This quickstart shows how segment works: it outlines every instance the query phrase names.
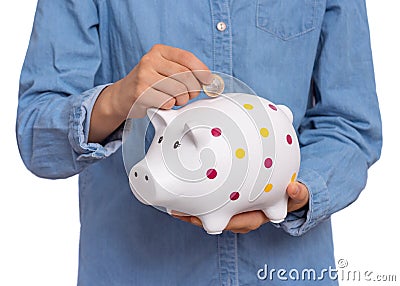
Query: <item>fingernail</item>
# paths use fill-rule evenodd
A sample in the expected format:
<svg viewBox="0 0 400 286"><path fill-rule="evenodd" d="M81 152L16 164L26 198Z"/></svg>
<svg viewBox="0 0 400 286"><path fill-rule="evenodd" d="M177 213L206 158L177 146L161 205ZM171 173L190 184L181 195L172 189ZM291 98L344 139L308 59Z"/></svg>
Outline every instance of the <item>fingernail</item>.
<svg viewBox="0 0 400 286"><path fill-rule="evenodd" d="M209 85L213 82L214 76L211 72L207 71L205 73L204 71L202 75L203 77L203 84L208 85Z"/></svg>
<svg viewBox="0 0 400 286"><path fill-rule="evenodd" d="M300 190L299 186L296 185L296 187L293 193L292 193L295 197L300 191Z"/></svg>
<svg viewBox="0 0 400 286"><path fill-rule="evenodd" d="M210 72L207 78L207 84L211 84L212 83L214 79L214 75Z"/></svg>

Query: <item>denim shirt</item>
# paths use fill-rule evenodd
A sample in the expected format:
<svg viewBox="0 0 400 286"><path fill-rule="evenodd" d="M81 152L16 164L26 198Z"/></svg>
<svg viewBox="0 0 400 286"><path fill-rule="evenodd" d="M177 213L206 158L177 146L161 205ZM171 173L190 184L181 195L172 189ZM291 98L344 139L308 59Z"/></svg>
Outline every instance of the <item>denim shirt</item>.
<svg viewBox="0 0 400 286"><path fill-rule="evenodd" d="M365 0L240 0L178 1L154 0L39 0L32 35L21 75L17 124L17 137L21 155L27 168L39 177L62 179L79 173L81 229L78 286L177 285L337 285L337 277L328 270L335 268L330 216L353 202L366 184L368 167L379 158L382 143L380 113L376 94ZM268 223L247 234L237 234L227 231L220 235L207 235L205 231L138 202L130 190L121 152L121 129L116 130L103 144L87 143L91 112L97 97L104 87L126 76L152 46L159 43L191 51L212 70L234 76L247 84L260 96L291 108L301 148L301 167L297 178L308 187L310 198L308 208L290 213L281 224ZM139 162L140 152L133 149L132 155Z"/></svg>

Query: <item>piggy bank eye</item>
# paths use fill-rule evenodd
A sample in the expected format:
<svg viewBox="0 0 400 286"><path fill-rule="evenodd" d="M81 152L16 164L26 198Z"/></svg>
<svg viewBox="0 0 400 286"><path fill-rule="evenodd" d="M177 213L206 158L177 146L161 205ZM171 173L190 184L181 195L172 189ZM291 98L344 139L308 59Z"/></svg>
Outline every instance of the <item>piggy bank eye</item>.
<svg viewBox="0 0 400 286"><path fill-rule="evenodd" d="M175 142L173 147L175 148L173 149L176 149L181 146L180 142L178 141Z"/></svg>
<svg viewBox="0 0 400 286"><path fill-rule="evenodd" d="M158 140L158 144L159 144L163 141L164 137L162 135Z"/></svg>

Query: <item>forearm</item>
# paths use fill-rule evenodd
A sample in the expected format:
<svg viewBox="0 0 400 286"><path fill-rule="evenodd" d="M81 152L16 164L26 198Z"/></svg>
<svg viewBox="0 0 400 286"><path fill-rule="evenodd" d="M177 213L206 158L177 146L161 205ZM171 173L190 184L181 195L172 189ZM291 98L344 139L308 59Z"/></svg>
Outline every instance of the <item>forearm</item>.
<svg viewBox="0 0 400 286"><path fill-rule="evenodd" d="M88 137L88 142L93 143L101 143L121 125L124 121L128 115L127 110L122 110L117 107L114 102L113 97L118 96L119 92L119 81L117 83L107 86L99 95L96 100L91 113L90 122L90 127Z"/></svg>

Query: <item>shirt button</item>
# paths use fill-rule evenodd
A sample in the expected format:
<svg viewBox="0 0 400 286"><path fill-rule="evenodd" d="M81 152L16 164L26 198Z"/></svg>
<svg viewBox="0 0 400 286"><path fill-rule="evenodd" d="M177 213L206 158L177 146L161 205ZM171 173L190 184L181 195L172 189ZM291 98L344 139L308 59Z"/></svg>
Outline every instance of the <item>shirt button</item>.
<svg viewBox="0 0 400 286"><path fill-rule="evenodd" d="M217 27L218 30L222 32L225 31L227 27L225 23L223 22L219 22L216 27Z"/></svg>

